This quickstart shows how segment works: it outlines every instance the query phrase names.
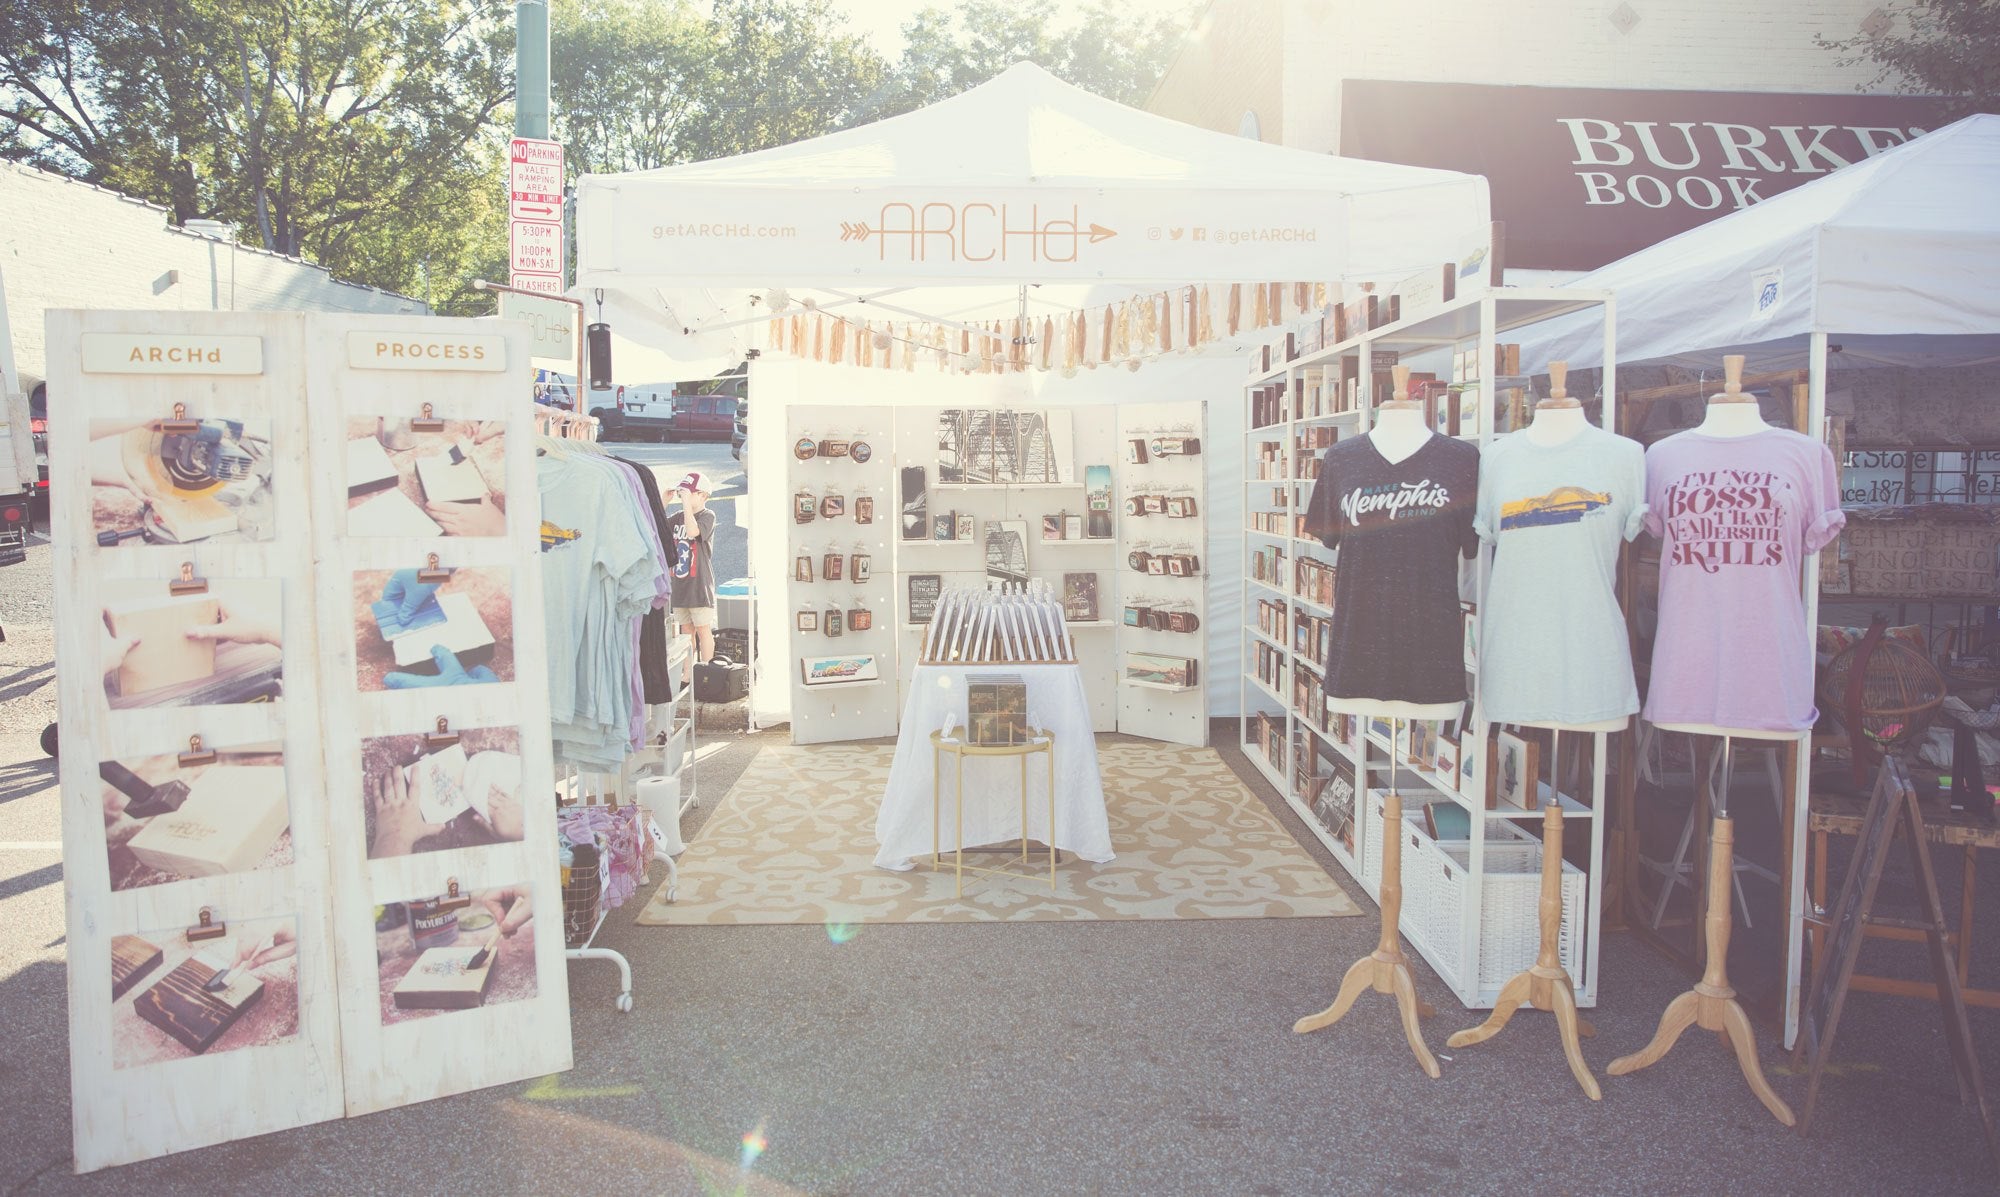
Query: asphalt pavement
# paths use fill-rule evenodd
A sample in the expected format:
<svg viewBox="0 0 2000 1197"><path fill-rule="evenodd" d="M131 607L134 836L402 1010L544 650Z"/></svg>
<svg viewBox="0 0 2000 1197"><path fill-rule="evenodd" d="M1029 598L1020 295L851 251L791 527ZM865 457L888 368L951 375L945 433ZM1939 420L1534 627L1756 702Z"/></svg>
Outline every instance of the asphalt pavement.
<svg viewBox="0 0 2000 1197"><path fill-rule="evenodd" d="M1985 1158L1972 1112L1959 1104L1937 1010L1924 1002L1855 994L1810 1140L1780 1127L1751 1095L1717 1037L1692 1030L1661 1064L1626 1078L1605 1077L1604 1065L1646 1043L1663 1008L1693 981L1627 935L1605 935L1596 1036L1583 1049L1606 1094L1594 1104L1570 1080L1548 1016L1526 1012L1489 1044L1451 1051L1443 1039L1482 1016L1460 1008L1421 960L1414 963L1418 992L1440 1008L1423 1029L1445 1072L1434 1082L1417 1071L1386 998L1369 993L1339 1025L1300 1037L1291 1022L1328 1004L1348 963L1373 947L1374 918L859 926L647 928L617 913L598 939L634 963L636 1010L615 1013L615 970L599 961L568 965L576 1065L573 1071L78 1177L71 1176L59 792L34 737L53 714L48 547L40 545L0 576L0 1027L0 1193L242 1193L957 1194L972 1192L1151 1194L1825 1192L1992 1192L2000 1175ZM689 838L761 745L784 742L784 731L710 741ZM628 446L619 450L668 474L696 464L724 478L717 522L743 484L721 446ZM1219 750L1340 884L1373 908L1233 748ZM1992 987L2000 886L1981 897L1972 981ZM2000 1085L2000 1013L1976 1009L1972 1025L1989 1085ZM1805 1088L1760 1023L1763 1061L1781 1095L1798 1106ZM1865 960L1915 973L1921 956L1873 946Z"/></svg>

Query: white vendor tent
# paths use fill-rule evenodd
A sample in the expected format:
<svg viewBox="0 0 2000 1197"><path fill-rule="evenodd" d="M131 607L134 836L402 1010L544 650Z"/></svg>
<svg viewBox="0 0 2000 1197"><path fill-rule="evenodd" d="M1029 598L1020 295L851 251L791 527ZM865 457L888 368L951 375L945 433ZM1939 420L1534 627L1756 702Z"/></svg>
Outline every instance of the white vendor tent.
<svg viewBox="0 0 2000 1197"><path fill-rule="evenodd" d="M749 343L739 330L770 312L749 299L779 287L841 314L899 319L972 316L958 287L984 285L990 318L1014 315L1017 284L1064 294L1031 295L1031 314L1082 306L1082 288L1131 283L1130 291L1217 281L1388 281L1466 257L1489 237L1489 192L1483 177L1310 153L1203 130L1096 97L1024 62L969 91L915 112L794 144L724 159L578 180L576 295L594 308L601 291L605 318L625 336L686 363L737 361Z"/></svg>
<svg viewBox="0 0 2000 1197"><path fill-rule="evenodd" d="M985 84L919 111L771 150L650 171L578 179L576 297L618 334L621 368L629 346L661 356L691 378L736 363L757 347L774 310L814 310L855 320L958 322L1059 315L1176 287L1252 282L1392 281L1470 257L1490 242L1489 191L1484 177L1313 154L1195 128L1094 96L1022 63ZM1213 400L1209 435L1228 450L1207 453L1210 526L1227 536L1206 546L1210 555L1233 555L1239 546L1243 484L1240 344L1197 354L1085 371L963 376L934 370L868 372L764 356L753 367L749 473L763 480L784 478L787 406L944 403L1047 406L1117 404L1164 397ZM781 488L759 483L773 510L749 519L751 574L782 585L787 564ZM1206 667L1217 677L1237 669L1240 590L1212 586ZM763 669L752 688L759 719L786 718L785 670ZM759 610L760 643L785 643L791 612L767 600ZM1215 686L1212 704L1234 709L1235 687Z"/></svg>
<svg viewBox="0 0 2000 1197"><path fill-rule="evenodd" d="M1619 364L1678 359L1715 366L1723 353L1745 352L1753 370L1795 368L1808 362L1813 334L1832 334L1840 341L1839 365L1961 365L2000 359L2000 115L1976 115L1629 256L1574 281L1574 286L1615 291L1619 312ZM1603 345L1594 326L1553 322L1524 343L1524 361L1569 360L1573 366L1595 365Z"/></svg>

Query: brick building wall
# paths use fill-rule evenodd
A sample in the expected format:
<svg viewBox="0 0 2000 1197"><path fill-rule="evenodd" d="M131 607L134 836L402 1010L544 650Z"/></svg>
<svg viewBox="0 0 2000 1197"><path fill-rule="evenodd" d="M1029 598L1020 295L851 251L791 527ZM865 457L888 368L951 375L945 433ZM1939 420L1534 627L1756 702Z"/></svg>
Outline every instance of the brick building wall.
<svg viewBox="0 0 2000 1197"><path fill-rule="evenodd" d="M1287 76L1282 46L1288 0L1217 0L1201 18L1147 103L1148 110L1192 125L1232 133L1239 132L1245 112L1256 113L1260 140L1285 145L1284 88Z"/></svg>
<svg viewBox="0 0 2000 1197"><path fill-rule="evenodd" d="M44 312L50 309L75 308L178 310L291 310L423 314L429 309L417 299L335 280L322 268L303 261L199 235L169 224L168 210L60 175L0 162L0 209L10 217L0 228L0 268L18 368L31 385L45 376Z"/></svg>

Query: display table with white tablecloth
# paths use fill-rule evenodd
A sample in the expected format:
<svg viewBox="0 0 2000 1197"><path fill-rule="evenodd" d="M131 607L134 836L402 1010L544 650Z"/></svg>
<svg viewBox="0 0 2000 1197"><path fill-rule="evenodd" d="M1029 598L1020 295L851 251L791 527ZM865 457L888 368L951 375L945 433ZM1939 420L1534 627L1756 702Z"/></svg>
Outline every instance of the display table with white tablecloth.
<svg viewBox="0 0 2000 1197"><path fill-rule="evenodd" d="M961 842L954 812L947 803L933 838L933 756L930 734L944 726L948 714L957 726L954 735L965 735L968 675L1016 674L1027 683L1027 723L1054 732L1055 823L1053 847L1093 862L1109 862L1113 855L1089 706L1078 666L1074 664L917 665L901 721L896 753L877 819L878 867L907 870L915 857L928 857L936 842L952 848ZM1027 828L1022 829L1017 762L1005 758L965 760L966 811L963 844L969 847L1025 838L1049 844L1047 776L1042 770L1028 770ZM992 801L976 800L979 795L1001 795Z"/></svg>

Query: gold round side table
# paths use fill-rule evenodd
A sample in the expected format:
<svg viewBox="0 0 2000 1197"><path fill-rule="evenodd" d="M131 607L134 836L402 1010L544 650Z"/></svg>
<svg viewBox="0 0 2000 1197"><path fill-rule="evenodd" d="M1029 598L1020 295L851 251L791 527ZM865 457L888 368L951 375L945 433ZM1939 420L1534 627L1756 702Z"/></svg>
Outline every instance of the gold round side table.
<svg viewBox="0 0 2000 1197"><path fill-rule="evenodd" d="M1017 871L1016 867L985 867L964 865L964 762L967 757L1013 757L1019 760L1021 834L1018 867L1026 867L1030 861L1027 827L1027 780L1028 756L1043 752L1047 761L1049 817L1048 882L1054 890L1056 883L1057 848L1054 842L1056 821L1053 733L1045 729L1030 729L1027 739L1016 745L973 745L961 739L945 739L942 733L934 730L930 736L933 747L933 870L941 868L941 754L949 753L956 758L955 780L957 841L954 864L956 896L963 896L963 874L968 871L980 874L1039 878L1039 869L1032 874Z"/></svg>

